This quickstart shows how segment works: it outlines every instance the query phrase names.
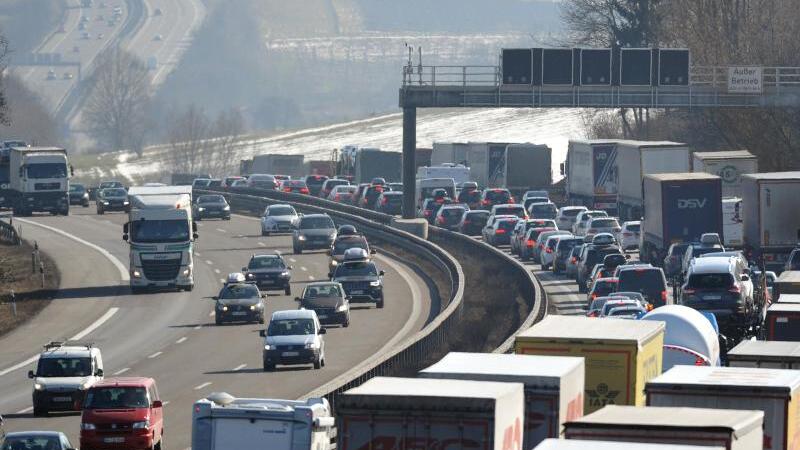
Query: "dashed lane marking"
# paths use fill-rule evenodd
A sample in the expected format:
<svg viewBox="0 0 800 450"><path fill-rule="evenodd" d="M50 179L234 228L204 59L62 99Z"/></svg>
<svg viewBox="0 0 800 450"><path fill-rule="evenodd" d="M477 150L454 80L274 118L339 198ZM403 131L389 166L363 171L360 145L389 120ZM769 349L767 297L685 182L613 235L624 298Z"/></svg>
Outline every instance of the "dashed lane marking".
<svg viewBox="0 0 800 450"><path fill-rule="evenodd" d="M129 371L131 369L127 367L125 367L113 373L113 376L117 376L125 373Z"/></svg>
<svg viewBox="0 0 800 450"><path fill-rule="evenodd" d="M164 353L160 351L157 352L152 354L148 356L148 359L154 359Z"/></svg>
<svg viewBox="0 0 800 450"><path fill-rule="evenodd" d="M243 369L248 366L246 365L248 364L242 364L232 369L233 372L238 371Z"/></svg>
<svg viewBox="0 0 800 450"><path fill-rule="evenodd" d="M176 344L180 344L186 341L187 339L187 337L183 336L185 337L182 337L175 342Z"/></svg>
<svg viewBox="0 0 800 450"><path fill-rule="evenodd" d="M212 384L212 382L206 382L194 387L194 390L200 390Z"/></svg>

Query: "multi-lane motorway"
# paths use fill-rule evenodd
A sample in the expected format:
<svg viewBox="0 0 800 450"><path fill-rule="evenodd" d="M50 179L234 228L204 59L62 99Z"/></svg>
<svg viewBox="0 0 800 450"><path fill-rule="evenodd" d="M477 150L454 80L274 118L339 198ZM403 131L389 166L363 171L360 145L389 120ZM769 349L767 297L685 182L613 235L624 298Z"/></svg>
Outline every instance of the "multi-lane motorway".
<svg viewBox="0 0 800 450"><path fill-rule="evenodd" d="M93 342L102 349L106 375L142 375L155 377L166 406L166 441L169 448L187 448L190 442L191 403L215 391L226 391L238 396L297 398L343 373L373 355L386 350L423 327L429 317L432 297L425 282L410 267L379 253L377 263L385 270L386 307L381 310L354 304L350 328L331 328L326 336L326 365L322 370L288 368L271 373L262 373L261 342L258 336L259 325L214 325L212 296L217 294L227 273L239 271L253 253L282 251L293 267L292 297L270 292L268 299L269 311L297 308L292 298L300 293L305 282L326 279L328 259L324 252L308 252L292 256L290 236L260 237L257 219L235 215L231 221L202 221L195 256L196 285L193 292L132 295L126 284L128 249L120 234L126 214L94 215L91 209L73 208L71 217L40 216L20 221L24 238L37 241L53 257L61 272L61 292L37 318L0 339L0 412L7 420L7 430L51 429L64 431L77 443L79 416L75 414L56 414L45 419L31 416L31 381L26 376L43 344L50 340L73 338Z"/></svg>

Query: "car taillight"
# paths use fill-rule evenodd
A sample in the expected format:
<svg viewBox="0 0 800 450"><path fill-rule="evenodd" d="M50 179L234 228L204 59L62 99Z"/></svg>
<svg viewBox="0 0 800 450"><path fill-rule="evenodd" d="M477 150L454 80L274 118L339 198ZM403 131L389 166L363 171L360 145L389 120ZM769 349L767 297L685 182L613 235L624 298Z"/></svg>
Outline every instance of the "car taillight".
<svg viewBox="0 0 800 450"><path fill-rule="evenodd" d="M489 205L490 203L490 201L488 200L483 200L482 199L481 204L485 205Z"/></svg>
<svg viewBox="0 0 800 450"><path fill-rule="evenodd" d="M526 246L530 248L532 248L534 246L535 242L534 240L530 239L528 239L526 243Z"/></svg>
<svg viewBox="0 0 800 450"><path fill-rule="evenodd" d="M505 234L506 232L506 230L501 228L498 228L495 233L496 234Z"/></svg>
<svg viewBox="0 0 800 450"><path fill-rule="evenodd" d="M381 204L385 205L388 204L388 198L384 197L381 202Z"/></svg>
<svg viewBox="0 0 800 450"><path fill-rule="evenodd" d="M662 290L661 293L661 300L665 302L667 301L667 292L666 290Z"/></svg>
<svg viewBox="0 0 800 450"><path fill-rule="evenodd" d="M644 308L648 311L652 311L654 309L654 305L650 304L652 303L647 303L646 308Z"/></svg>
<svg viewBox="0 0 800 450"><path fill-rule="evenodd" d="M431 211L429 210L425 210L424 213L425 216L428 217L431 215Z"/></svg>
<svg viewBox="0 0 800 450"><path fill-rule="evenodd" d="M436 221L439 224L444 224L445 222L444 218L442 217L438 217Z"/></svg>
<svg viewBox="0 0 800 450"><path fill-rule="evenodd" d="M291 192L291 188L284 188L283 191L286 192Z"/></svg>
<svg viewBox="0 0 800 450"><path fill-rule="evenodd" d="M592 300L595 300L597 298L597 294L596 293L592 293L591 296Z"/></svg>
<svg viewBox="0 0 800 450"><path fill-rule="evenodd" d="M512 197L509 198L509 203L512 204L516 203L514 198Z"/></svg>
<svg viewBox="0 0 800 450"><path fill-rule="evenodd" d="M470 224L471 222L472 221L466 219L462 222L466 225L466 224Z"/></svg>
<svg viewBox="0 0 800 450"><path fill-rule="evenodd" d="M705 366L706 364L702 357L696 357L695 364L695 366Z"/></svg>
<svg viewBox="0 0 800 450"><path fill-rule="evenodd" d="M300 193L303 194L309 194L309 189L307 188L301 188Z"/></svg>
<svg viewBox="0 0 800 450"><path fill-rule="evenodd" d="M592 311L587 314L587 317L591 317L595 318L598 317L598 312L596 311Z"/></svg>
<svg viewBox="0 0 800 450"><path fill-rule="evenodd" d="M548 247L547 249L546 247L546 253L553 253L553 249Z"/></svg>
<svg viewBox="0 0 800 450"><path fill-rule="evenodd" d="M570 260L571 263L574 264L576 263L577 259L576 257L572 257Z"/></svg>
<svg viewBox="0 0 800 450"><path fill-rule="evenodd" d="M740 294L741 293L741 289L737 286L734 286L728 290L728 292L736 294Z"/></svg>
<svg viewBox="0 0 800 450"><path fill-rule="evenodd" d="M626 232L622 234L624 235L622 236L627 237L632 237L634 233Z"/></svg>
<svg viewBox="0 0 800 450"><path fill-rule="evenodd" d="M334 201L339 201L341 199L341 195L340 194L336 194L334 198Z"/></svg>

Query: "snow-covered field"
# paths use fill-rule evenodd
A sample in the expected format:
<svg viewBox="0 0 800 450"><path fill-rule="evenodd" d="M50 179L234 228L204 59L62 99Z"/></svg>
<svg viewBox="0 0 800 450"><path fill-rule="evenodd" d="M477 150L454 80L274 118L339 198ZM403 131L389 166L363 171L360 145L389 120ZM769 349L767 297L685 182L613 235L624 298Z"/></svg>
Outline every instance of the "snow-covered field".
<svg viewBox="0 0 800 450"><path fill-rule="evenodd" d="M549 145L553 150L553 174L559 174L558 166L565 159L568 139L584 138L582 112L577 109L484 109L450 110L420 110L417 120L417 147L430 147L434 141L461 142L471 141L504 142L526 142ZM330 159L332 150L347 145L381 148L390 151L400 151L402 146L402 116L398 113L361 120L283 133L265 137L244 137L238 147L236 159L246 159L258 154L303 154L307 160ZM167 145L148 148L140 159L127 153L116 153L83 160L76 165L76 175L94 179L105 177L122 177L134 182L163 180L170 171ZM213 174L220 177L226 174Z"/></svg>

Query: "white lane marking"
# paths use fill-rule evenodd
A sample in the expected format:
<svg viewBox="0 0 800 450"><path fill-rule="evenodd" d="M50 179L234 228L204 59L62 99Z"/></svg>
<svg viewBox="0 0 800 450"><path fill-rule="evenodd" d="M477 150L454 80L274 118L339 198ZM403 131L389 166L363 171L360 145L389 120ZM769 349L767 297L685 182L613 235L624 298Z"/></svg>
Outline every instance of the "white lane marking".
<svg viewBox="0 0 800 450"><path fill-rule="evenodd" d="M163 401L162 404L164 406L168 405L171 402L169 401Z"/></svg>
<svg viewBox="0 0 800 450"><path fill-rule="evenodd" d="M211 317L215 316L215 311L211 311L209 314L209 317Z"/></svg>
<svg viewBox="0 0 800 450"><path fill-rule="evenodd" d="M82 244L95 250L112 262L113 265L117 267L122 281L130 281L128 270L122 262L105 249L71 234L56 228L33 221L14 217L15 221L17 221L40 227L56 233Z"/></svg>
<svg viewBox="0 0 800 450"><path fill-rule="evenodd" d="M128 367L121 369L117 371L112 374L113 376L117 376L125 373L130 370L130 368L126 368Z"/></svg>
<svg viewBox="0 0 800 450"><path fill-rule="evenodd" d="M315 277L313 275L310 275L308 276L309 280L313 280L311 281L315 280Z"/></svg>
<svg viewBox="0 0 800 450"><path fill-rule="evenodd" d="M291 257L289 258L290 262L295 263L296 261L296 259Z"/></svg>
<svg viewBox="0 0 800 450"><path fill-rule="evenodd" d="M79 340L81 339L99 327L114 315L120 308L112 307L102 316L82 331L69 339L70 340ZM35 355L15 365L0 371L0 376L3 376L11 372L27 366L38 360L39 356Z"/></svg>
<svg viewBox="0 0 800 450"><path fill-rule="evenodd" d="M225 283L225 279L220 278L220 280L219 278L220 283L224 284Z"/></svg>
<svg viewBox="0 0 800 450"><path fill-rule="evenodd" d="M267 245L262 242L258 242L258 245L262 247L267 247L265 246Z"/></svg>
<svg viewBox="0 0 800 450"><path fill-rule="evenodd" d="M154 359L164 353L160 351L157 352L152 354L148 356L148 359Z"/></svg>
<svg viewBox="0 0 800 450"><path fill-rule="evenodd" d="M194 390L200 390L212 384L212 382L206 382L204 383L199 385L195 387L194 386Z"/></svg>
<svg viewBox="0 0 800 450"><path fill-rule="evenodd" d="M180 344L186 341L187 339L187 337L183 336L185 337L182 337L175 342L176 344Z"/></svg>
<svg viewBox="0 0 800 450"><path fill-rule="evenodd" d="M33 407L31 406L16 412L15 414L25 414L32 411L33 409Z"/></svg>
<svg viewBox="0 0 800 450"><path fill-rule="evenodd" d="M213 265L213 262L210 260L206 260L206 262L205 260L206 264L211 265Z"/></svg>
<svg viewBox="0 0 800 450"><path fill-rule="evenodd" d="M198 325L193 328L196 330L198 330L202 328L202 325Z"/></svg>
<svg viewBox="0 0 800 450"><path fill-rule="evenodd" d="M232 369L232 371L238 371L248 366L246 365L248 364L242 364Z"/></svg>
<svg viewBox="0 0 800 450"><path fill-rule="evenodd" d="M220 274L221 273L220 269L214 269L214 271L216 274Z"/></svg>
<svg viewBox="0 0 800 450"><path fill-rule="evenodd" d="M216 230L222 233L225 233L226 231L226 230L219 228L216 229Z"/></svg>
<svg viewBox="0 0 800 450"><path fill-rule="evenodd" d="M247 220L252 221L256 221L260 222L262 220L259 218L257 218L234 213L234 214L231 215L233 216Z"/></svg>
<svg viewBox="0 0 800 450"><path fill-rule="evenodd" d="M194 255L198 257L202 256L201 255L201 253L199 252L195 252Z"/></svg>
<svg viewBox="0 0 800 450"><path fill-rule="evenodd" d="M305 267L303 266L299 268L301 269L301 270L305 272L305 271L309 270Z"/></svg>

